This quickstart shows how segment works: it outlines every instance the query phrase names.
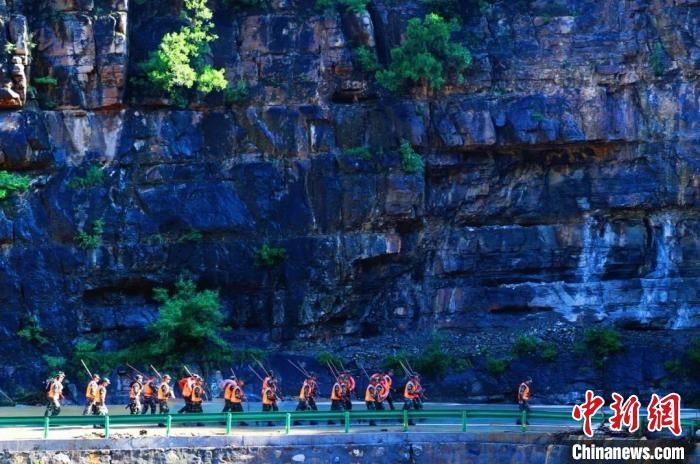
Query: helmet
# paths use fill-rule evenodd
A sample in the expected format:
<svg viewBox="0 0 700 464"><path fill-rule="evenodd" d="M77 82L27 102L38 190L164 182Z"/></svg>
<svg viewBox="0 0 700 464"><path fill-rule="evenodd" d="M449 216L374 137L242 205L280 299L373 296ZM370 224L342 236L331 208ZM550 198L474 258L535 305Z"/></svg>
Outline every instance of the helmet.
<svg viewBox="0 0 700 464"><path fill-rule="evenodd" d="M172 378L167 374L166 374L162 376L163 380L169 380Z"/></svg>
<svg viewBox="0 0 700 464"><path fill-rule="evenodd" d="M110 380L108 378L104 378L103 381L104 382L102 383L111 384Z"/></svg>

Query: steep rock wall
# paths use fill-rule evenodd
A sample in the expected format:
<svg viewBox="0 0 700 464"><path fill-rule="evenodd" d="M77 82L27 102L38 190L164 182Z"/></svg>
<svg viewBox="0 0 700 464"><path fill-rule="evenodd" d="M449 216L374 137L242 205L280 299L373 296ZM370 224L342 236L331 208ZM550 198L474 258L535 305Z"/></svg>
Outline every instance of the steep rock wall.
<svg viewBox="0 0 700 464"><path fill-rule="evenodd" d="M496 2L481 10L474 2L458 2L465 23L456 37L472 50L475 59L464 84L431 95L391 96L352 63L352 46L360 42L374 48L382 61L399 42L407 20L425 13L425 4L370 2L368 14L317 15L310 1L273 1L269 9L229 10L223 3L214 5L217 40L213 45L212 64L225 67L229 80L246 79L252 96L229 108L220 95L192 96L188 109L169 108L165 97L139 84L139 65L165 32L178 28L181 2L67 1L2 3L3 26L15 47L3 58L8 110L0 114L0 169L23 170L35 176L31 192L4 202L0 215L0 298L5 312L0 331L6 388L37 380L43 348L30 346L15 335L27 314L35 314L64 356L83 334L103 334L105 349L128 342L157 312L151 289L172 283L182 272L194 275L202 287L219 288L229 321L246 342L297 350L332 340L351 351L415 350L435 328L449 335L445 345L457 352L475 354L475 371L457 379L459 393L480 398L503 394L524 372L545 371L550 399L568 400L589 386L649 390L669 379L661 363L678 356L682 343L700 327L698 178L697 134L700 1L626 1ZM565 353L584 328L602 322L626 329L626 352L610 360L609 371L561 376L591 362L586 356L566 353L552 365L518 361L502 379L484 372L484 353L506 353L517 335L530 332L557 342ZM273 270L254 266L255 250L265 241L287 248L288 260ZM406 138L426 159L425 174L404 174L397 147ZM92 252L79 248L74 237L100 217L106 222L103 245ZM83 190L67 184L92 164L105 165L105 184ZM32 76L53 76L58 83L24 91ZM364 144L376 154L370 161L342 154ZM191 229L202 233L197 243L185 240ZM665 347L651 354L641 352L648 344ZM30 56L21 41L36 41ZM641 365L633 376L622 366Z"/></svg>

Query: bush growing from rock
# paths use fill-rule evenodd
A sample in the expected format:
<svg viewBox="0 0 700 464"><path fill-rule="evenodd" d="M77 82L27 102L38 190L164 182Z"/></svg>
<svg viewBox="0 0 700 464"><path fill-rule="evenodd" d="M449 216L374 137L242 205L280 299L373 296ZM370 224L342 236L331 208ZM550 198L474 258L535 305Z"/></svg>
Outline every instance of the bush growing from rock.
<svg viewBox="0 0 700 464"><path fill-rule="evenodd" d="M380 84L394 92L404 90L410 87L419 86L425 89L440 89L446 84L448 72L454 74L458 83L463 82L462 72L472 64L472 57L469 51L460 44L451 41L450 34L459 28L456 21L446 21L438 14L430 13L422 20L416 17L409 20L405 40L402 45L391 50L391 61L389 67L376 73L376 77Z"/></svg>

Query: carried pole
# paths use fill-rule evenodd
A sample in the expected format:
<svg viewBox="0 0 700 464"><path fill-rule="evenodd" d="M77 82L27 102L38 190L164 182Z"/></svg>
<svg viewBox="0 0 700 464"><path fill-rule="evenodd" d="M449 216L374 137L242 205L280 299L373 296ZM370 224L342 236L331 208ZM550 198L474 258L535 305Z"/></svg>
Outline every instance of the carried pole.
<svg viewBox="0 0 700 464"><path fill-rule="evenodd" d="M80 361L82 365L88 374L91 379L93 376L93 375L90 371L86 364L83 360L84 359L80 359Z"/></svg>
<svg viewBox="0 0 700 464"><path fill-rule="evenodd" d="M128 363L126 363L126 365L138 374L144 377L145 378L146 376L141 372L137 369Z"/></svg>
<svg viewBox="0 0 700 464"><path fill-rule="evenodd" d="M162 381L162 376L156 368L151 364L150 366L151 368Z"/></svg>

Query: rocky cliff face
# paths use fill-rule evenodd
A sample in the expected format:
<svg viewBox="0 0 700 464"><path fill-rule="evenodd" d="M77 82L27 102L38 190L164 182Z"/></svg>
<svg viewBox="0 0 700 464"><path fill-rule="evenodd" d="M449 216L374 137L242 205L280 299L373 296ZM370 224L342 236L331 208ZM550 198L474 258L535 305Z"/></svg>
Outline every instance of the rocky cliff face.
<svg viewBox="0 0 700 464"><path fill-rule="evenodd" d="M226 69L227 79L248 81L250 98L230 107L220 95L193 96L188 109L169 108L166 99L139 84L139 65L166 32L178 28L181 2L105 0L0 1L2 34L0 107L0 169L29 172L34 178L31 191L3 202L0 211L0 285L3 386L11 388L38 379L42 350L15 336L29 315L35 315L52 340L53 353L67 355L81 335L102 333L104 350L119 345L157 315L152 288L170 284L182 273L192 274L202 287L219 289L231 325L251 343L291 350L313 350L331 339L348 351L416 350L434 329L445 333L445 348L473 355L474 370L453 379L460 395L483 398L502 394L526 372L542 377L548 397L566 401L588 386L648 391L671 379L661 363L675 358L700 325L700 252L699 138L700 2L693 0L594 0L457 2L463 25L455 37L475 55L465 83L430 95L392 96L352 62L352 46L367 44L386 63L390 49L399 44L408 19L426 13L425 3L371 1L365 14L316 14L310 0L275 0L265 10L214 4L217 39L209 61ZM601 371L590 368L590 359L569 349L585 327L610 322L625 331L625 348ZM484 358L508 351L516 336L528 332L561 345L556 362L516 360L502 377L484 371ZM403 173L398 148L402 138L408 140L427 162L424 174ZM287 260L275 268L255 267L255 251L265 242L287 249ZM76 235L100 218L106 223L101 247L86 251L77 246ZM104 166L105 181L78 189L69 182L95 165ZM356 146L368 146L375 155L370 161L343 153Z"/></svg>

